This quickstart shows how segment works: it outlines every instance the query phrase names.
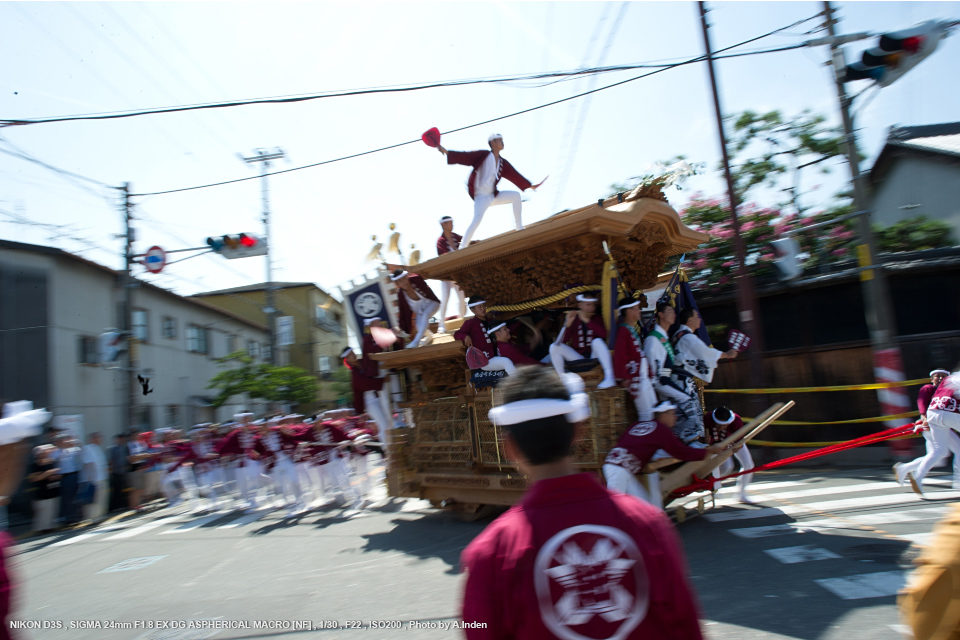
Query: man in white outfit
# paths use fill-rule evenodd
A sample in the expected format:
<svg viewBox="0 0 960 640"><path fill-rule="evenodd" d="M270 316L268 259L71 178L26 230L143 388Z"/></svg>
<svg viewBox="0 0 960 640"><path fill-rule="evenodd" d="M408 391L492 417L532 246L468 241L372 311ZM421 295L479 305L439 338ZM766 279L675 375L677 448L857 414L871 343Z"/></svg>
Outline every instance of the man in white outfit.
<svg viewBox="0 0 960 640"><path fill-rule="evenodd" d="M442 280L441 285L441 291L440 308L438 314L439 320L438 333L446 333L446 310L451 290L455 290L459 300L458 317L463 318L466 314L466 304L464 293L456 283L448 280ZM444 215L439 221L442 228L442 233L437 242L437 252L439 256L458 250L463 237L453 232L453 217Z"/></svg>
<svg viewBox="0 0 960 640"><path fill-rule="evenodd" d="M930 429L927 454L907 464L899 464L894 467L898 482L902 485L905 479L909 481L914 492L922 496L922 483L927 474L949 454L960 455L960 442L950 430L960 433L960 372L956 372L940 383L933 396L926 413L926 422ZM953 482L953 489L960 489L960 479L955 476Z"/></svg>
<svg viewBox="0 0 960 640"><path fill-rule="evenodd" d="M416 348L420 343L429 326L430 317L440 309L440 302L421 276L397 268L392 274L390 278L397 288L399 328L408 335L414 336L404 348Z"/></svg>
<svg viewBox="0 0 960 640"><path fill-rule="evenodd" d="M592 358L599 361L603 369L604 379L596 388L600 390L616 386L612 356L606 342L608 334L602 318L596 312L598 299L589 295L581 294L576 297L578 311L568 311L565 323L554 344L549 349L551 361L561 379L565 371L565 361L575 361Z"/></svg>

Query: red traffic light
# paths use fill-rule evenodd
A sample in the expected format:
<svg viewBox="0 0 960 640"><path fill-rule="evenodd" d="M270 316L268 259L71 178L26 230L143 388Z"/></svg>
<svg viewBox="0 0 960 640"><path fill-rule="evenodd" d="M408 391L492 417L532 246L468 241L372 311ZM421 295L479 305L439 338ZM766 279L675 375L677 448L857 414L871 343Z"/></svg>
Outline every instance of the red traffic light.
<svg viewBox="0 0 960 640"><path fill-rule="evenodd" d="M252 248L256 246L258 242L257 237L247 234L240 234L239 239L240 244L244 247L248 248Z"/></svg>

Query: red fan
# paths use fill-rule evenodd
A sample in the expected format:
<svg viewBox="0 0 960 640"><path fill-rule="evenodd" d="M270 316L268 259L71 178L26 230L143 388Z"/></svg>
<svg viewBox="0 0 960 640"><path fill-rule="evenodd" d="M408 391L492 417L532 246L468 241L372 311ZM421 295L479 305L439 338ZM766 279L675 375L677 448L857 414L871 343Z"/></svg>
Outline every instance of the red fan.
<svg viewBox="0 0 960 640"><path fill-rule="evenodd" d="M751 338L745 334L737 330L731 330L728 339L728 344L729 348L739 351L745 351L748 347L751 341Z"/></svg>
<svg viewBox="0 0 960 640"><path fill-rule="evenodd" d="M398 337L391 329L383 327L370 327L370 331L373 338L377 345L385 349L392 345L397 341Z"/></svg>
<svg viewBox="0 0 960 640"><path fill-rule="evenodd" d="M421 138L426 145L435 148L439 146L441 137L439 129L435 127L433 127L422 134Z"/></svg>
<svg viewBox="0 0 960 640"><path fill-rule="evenodd" d="M466 350L465 356L468 367L472 370L480 369L489 364L489 360L485 353L472 346Z"/></svg>

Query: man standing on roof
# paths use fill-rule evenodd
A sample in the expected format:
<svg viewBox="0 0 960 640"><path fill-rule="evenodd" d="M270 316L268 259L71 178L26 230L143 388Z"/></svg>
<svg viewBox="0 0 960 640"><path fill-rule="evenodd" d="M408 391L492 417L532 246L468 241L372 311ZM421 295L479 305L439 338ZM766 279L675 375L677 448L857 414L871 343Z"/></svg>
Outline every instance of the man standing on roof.
<svg viewBox="0 0 960 640"><path fill-rule="evenodd" d="M441 294L439 316L439 333L446 333L446 311L451 289L455 290L459 300L458 317L463 318L466 314L466 305L464 293L456 283L448 280L442 280L441 285ZM439 221L443 231L437 242L438 257L457 250L461 247L462 236L453 232L453 218L449 216L442 216Z"/></svg>
<svg viewBox="0 0 960 640"><path fill-rule="evenodd" d="M474 201L474 217L459 246L467 248L487 209L491 205L512 204L517 231L522 230L521 197L520 192L510 191L499 191L497 186L500 179L504 177L522 190L531 189L536 190L545 180L534 186L521 175L512 166L500 153L504 147L503 138L498 132L488 137L489 150L465 151L449 151L439 144L437 149L446 156L448 164L459 164L473 167L467 182L469 195Z"/></svg>

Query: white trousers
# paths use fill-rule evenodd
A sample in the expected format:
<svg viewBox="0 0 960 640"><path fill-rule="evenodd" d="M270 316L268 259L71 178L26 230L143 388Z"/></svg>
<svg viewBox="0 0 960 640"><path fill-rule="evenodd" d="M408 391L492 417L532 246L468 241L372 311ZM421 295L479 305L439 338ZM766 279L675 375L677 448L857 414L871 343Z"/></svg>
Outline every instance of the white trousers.
<svg viewBox="0 0 960 640"><path fill-rule="evenodd" d="M359 496L350 483L346 462L341 456L340 452L331 452L330 461L326 464L321 466L321 473L326 472L328 481L340 492L343 494L346 499L359 500Z"/></svg>
<svg viewBox="0 0 960 640"><path fill-rule="evenodd" d="M927 429L920 432L925 441L925 449L927 454L930 454L932 450L930 429ZM952 455L954 477L960 480L960 456L956 455ZM960 437L960 436L953 436L956 437Z"/></svg>
<svg viewBox="0 0 960 640"><path fill-rule="evenodd" d="M359 478L359 489L361 497L365 497L370 492L370 482L368 472L367 455L358 454L350 456L355 475Z"/></svg>
<svg viewBox="0 0 960 640"><path fill-rule="evenodd" d="M901 472L905 478L907 473L912 473L920 486L930 471L952 452L954 456L960 456L960 441L957 437L956 432L960 432L960 414L935 410L927 410L927 422L930 427L927 454L910 462L901 467ZM955 475L953 480L954 484L960 484L960 477Z"/></svg>
<svg viewBox="0 0 960 640"><path fill-rule="evenodd" d="M261 481L260 474L261 474L262 466L260 462L256 460L247 459L242 461L243 466L237 467L236 472L236 477L239 490L243 500L251 507L255 507Z"/></svg>
<svg viewBox="0 0 960 640"><path fill-rule="evenodd" d="M458 317L463 318L466 314L466 303L464 293L456 283L444 279L441 283L441 297L440 306L438 314L439 320L439 325L438 329L442 333L446 331L445 323L446 317L446 313L451 289L455 290L459 300L458 311Z"/></svg>
<svg viewBox="0 0 960 640"><path fill-rule="evenodd" d="M643 475L647 483L647 487L632 473L621 465L604 464L602 470L609 490L634 496L662 510L662 498L660 488L660 477L658 472Z"/></svg>
<svg viewBox="0 0 960 640"><path fill-rule="evenodd" d="M302 500L302 491L294 464L287 455L280 453L274 465L272 471L272 477L283 498L286 500L288 505L293 504L299 504Z"/></svg>
<svg viewBox="0 0 960 640"><path fill-rule="evenodd" d="M640 379L638 383L635 383L630 386L630 391L633 397L639 420L646 421L653 419L653 409L657 402L656 394L653 387L652 381L649 378L645 377Z"/></svg>
<svg viewBox="0 0 960 640"><path fill-rule="evenodd" d="M413 348L418 347L429 325L430 318L435 314L440 307L440 303L423 297L412 310L416 315L416 334L406 348Z"/></svg>
<svg viewBox="0 0 960 640"><path fill-rule="evenodd" d="M392 413L390 406L390 401L389 394L384 388L379 391L371 390L363 391L363 395L366 413L372 417L378 428L380 442L385 444L390 442L390 437L389 430L393 428Z"/></svg>
<svg viewBox="0 0 960 640"><path fill-rule="evenodd" d="M103 519L106 515L109 498L109 483L106 479L95 483L95 488L94 501L88 505L83 505L83 511L85 519L95 523Z"/></svg>
<svg viewBox="0 0 960 640"><path fill-rule="evenodd" d="M487 371L505 371L508 376L513 376L516 372L516 366L510 359L500 356L496 356L489 359L488 364L480 369Z"/></svg>
<svg viewBox="0 0 960 640"><path fill-rule="evenodd" d="M754 468L752 457L747 447L743 446L740 450L735 452L734 456L740 464L742 470L747 471ZM734 462L729 458L712 472L714 477L719 477L730 474L734 471ZM753 473L738 476L736 480L738 496L744 496L746 493L746 488L752 480ZM718 490L721 484L720 482L716 482L713 487Z"/></svg>
<svg viewBox="0 0 960 640"><path fill-rule="evenodd" d="M523 229L522 220L522 208L521 193L514 191L501 191L495 196L491 194L475 194L474 203L474 216L461 241L460 248L468 247L486 211L490 206L506 204L512 204L516 227L518 231Z"/></svg>
<svg viewBox="0 0 960 640"><path fill-rule="evenodd" d="M603 383L612 386L615 382L611 353L605 341L596 337L591 344L591 356L599 361L605 374ZM552 362L559 376L563 377L565 370L565 361L575 361L585 359L581 354L568 345L561 343L551 345L549 349Z"/></svg>
<svg viewBox="0 0 960 640"><path fill-rule="evenodd" d="M59 505L59 498L51 498L43 500L32 500L33 512L33 531L45 531L53 529L54 516L57 512L57 508Z"/></svg>

